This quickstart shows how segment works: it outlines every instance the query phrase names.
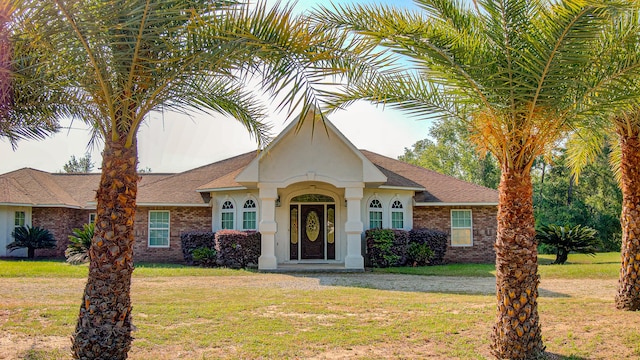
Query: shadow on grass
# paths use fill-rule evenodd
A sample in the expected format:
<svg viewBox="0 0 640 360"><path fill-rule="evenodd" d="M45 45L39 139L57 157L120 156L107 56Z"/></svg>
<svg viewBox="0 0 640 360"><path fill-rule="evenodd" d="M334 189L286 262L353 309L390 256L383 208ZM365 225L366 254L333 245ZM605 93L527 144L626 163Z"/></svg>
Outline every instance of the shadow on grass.
<svg viewBox="0 0 640 360"><path fill-rule="evenodd" d="M545 352L545 360L588 360L588 358L581 357L572 355L568 356L563 355L549 352Z"/></svg>
<svg viewBox="0 0 640 360"><path fill-rule="evenodd" d="M289 273L286 275L317 279L320 285L327 286L335 286L361 288L389 291L432 293L467 295L496 295L495 278L483 277L453 276L418 276L402 274L364 273ZM539 288L539 296L551 298L569 298L569 295Z"/></svg>

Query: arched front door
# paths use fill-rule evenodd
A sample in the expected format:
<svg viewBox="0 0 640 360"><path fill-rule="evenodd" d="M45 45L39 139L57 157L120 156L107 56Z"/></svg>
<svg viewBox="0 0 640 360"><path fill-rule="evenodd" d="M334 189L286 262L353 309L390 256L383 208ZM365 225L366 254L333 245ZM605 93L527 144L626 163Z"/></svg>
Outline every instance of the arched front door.
<svg viewBox="0 0 640 360"><path fill-rule="evenodd" d="M335 203L334 199L328 196L315 194L307 194L293 198L290 207L290 260L335 260Z"/></svg>

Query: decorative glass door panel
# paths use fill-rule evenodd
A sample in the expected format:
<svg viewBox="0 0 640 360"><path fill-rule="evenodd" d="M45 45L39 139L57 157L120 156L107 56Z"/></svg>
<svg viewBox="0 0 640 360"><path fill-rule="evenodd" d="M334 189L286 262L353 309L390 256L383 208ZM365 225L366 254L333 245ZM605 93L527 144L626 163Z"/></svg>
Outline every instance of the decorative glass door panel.
<svg viewBox="0 0 640 360"><path fill-rule="evenodd" d="M298 205L291 205L290 208L290 260L298 260L299 227L298 224Z"/></svg>
<svg viewBox="0 0 640 360"><path fill-rule="evenodd" d="M305 204L301 205L300 230L300 237L301 259L325 259L325 222L324 205L308 205Z"/></svg>
<svg viewBox="0 0 640 360"><path fill-rule="evenodd" d="M327 206L327 217L326 221L327 241L327 260L335 260L335 205L331 204Z"/></svg>

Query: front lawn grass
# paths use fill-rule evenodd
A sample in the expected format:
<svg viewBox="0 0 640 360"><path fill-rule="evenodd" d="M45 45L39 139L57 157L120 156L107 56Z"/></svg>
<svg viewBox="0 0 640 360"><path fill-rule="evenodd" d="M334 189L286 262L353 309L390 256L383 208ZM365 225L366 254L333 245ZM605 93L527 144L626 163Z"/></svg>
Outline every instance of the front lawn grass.
<svg viewBox="0 0 640 360"><path fill-rule="evenodd" d="M28 260L24 259L12 260L0 259L0 277L15 278L43 277L56 278L60 277L67 278L86 278L88 274L88 264L75 265L71 265L62 260ZM234 275L238 276L251 274L251 272L242 270L238 271L225 268L204 268L174 264L142 263L135 264L134 277L169 277L192 276L221 276Z"/></svg>
<svg viewBox="0 0 640 360"><path fill-rule="evenodd" d="M570 254L567 263L561 265L551 264L555 259L555 255L542 254L538 256L539 268L539 272L542 278L557 279L600 279L615 278L618 276L621 262L619 252L611 252L609 253L598 253L594 256L583 254ZM436 266L412 267L377 268L373 272L435 276L495 277L495 264L491 264L451 264Z"/></svg>
<svg viewBox="0 0 640 360"><path fill-rule="evenodd" d="M322 276L306 275L264 274L241 270L193 268L175 265L137 264L132 283L133 319L136 329L129 359L291 359L312 358L387 359L391 358L480 359L490 358L489 337L495 317L495 295L383 290L353 286L322 286ZM69 338L74 330L88 266L72 266L60 261L0 261L0 340L2 351L10 359L69 359ZM560 355L559 359L625 359L640 356L640 314L614 310L613 296L570 296L546 291L538 300L544 341L548 351ZM555 278L572 281L575 286L588 283L590 278L605 281L612 289L618 276L608 269L619 267L617 254L600 254L594 258L571 254L567 265L540 265L543 279ZM422 269L428 275L448 275L447 269L461 277L493 276L492 265L450 265L441 267L407 268L415 271ZM554 256L540 256L540 263L551 262ZM430 281L427 275L419 281ZM593 271L602 266L606 271Z"/></svg>

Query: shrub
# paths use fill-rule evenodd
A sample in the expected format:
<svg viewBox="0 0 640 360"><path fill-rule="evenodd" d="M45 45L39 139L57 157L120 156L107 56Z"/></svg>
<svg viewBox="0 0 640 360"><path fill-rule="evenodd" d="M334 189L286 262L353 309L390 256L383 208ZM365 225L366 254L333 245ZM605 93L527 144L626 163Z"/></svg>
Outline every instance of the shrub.
<svg viewBox="0 0 640 360"><path fill-rule="evenodd" d="M427 264L428 265L439 265L444 263L444 258L447 247L447 234L441 231L429 229L417 229L412 229L409 233L409 244L415 243L420 244L425 244L434 253ZM409 262L416 261L416 259L408 259Z"/></svg>
<svg viewBox="0 0 640 360"><path fill-rule="evenodd" d="M222 230L215 234L216 249L218 253L218 264L224 266L234 268L245 268L251 265L257 265L261 250L260 246L261 240L260 232L244 232L232 230Z"/></svg>
<svg viewBox="0 0 640 360"><path fill-rule="evenodd" d="M414 242L414 243L409 244L407 251L408 258L409 260L409 264L413 266L424 266L429 264L431 259L434 254L433 250L425 243L422 244Z"/></svg>
<svg viewBox="0 0 640 360"><path fill-rule="evenodd" d="M594 255L600 245L600 241L597 237L597 231L589 227L578 225L572 227L568 226L560 226L552 224L541 226L537 231L536 238L542 243L556 247L556 258L553 264L563 264L567 261L569 252L576 252Z"/></svg>
<svg viewBox="0 0 640 360"><path fill-rule="evenodd" d="M14 241L5 246L11 252L17 249L23 248L27 248L28 258L30 259L34 258L36 248L37 249L51 249L56 248L56 241L52 234L48 230L38 227L31 227L27 225L15 228L11 235L14 239Z"/></svg>
<svg viewBox="0 0 640 360"><path fill-rule="evenodd" d="M207 247L200 247L193 250L191 254L193 258L194 262L195 262L204 267L215 267L217 264L217 250Z"/></svg>
<svg viewBox="0 0 640 360"><path fill-rule="evenodd" d="M195 249L199 248L203 248L215 249L215 233L209 232L185 232L180 235L181 239L181 244L183 256L185 263L189 265L195 265L198 263L195 262L192 254Z"/></svg>
<svg viewBox="0 0 640 360"><path fill-rule="evenodd" d="M95 224L91 223L89 224L84 224L82 229L76 228L72 230L72 235L69 235L69 244L65 252L66 261L71 264L75 265L85 263L89 261L89 250L95 229Z"/></svg>
<svg viewBox="0 0 640 360"><path fill-rule="evenodd" d="M406 263L406 252L409 239L408 233L402 230L380 229L370 229L365 232L366 243L367 247L367 255L370 265L374 267L384 267L401 266Z"/></svg>

